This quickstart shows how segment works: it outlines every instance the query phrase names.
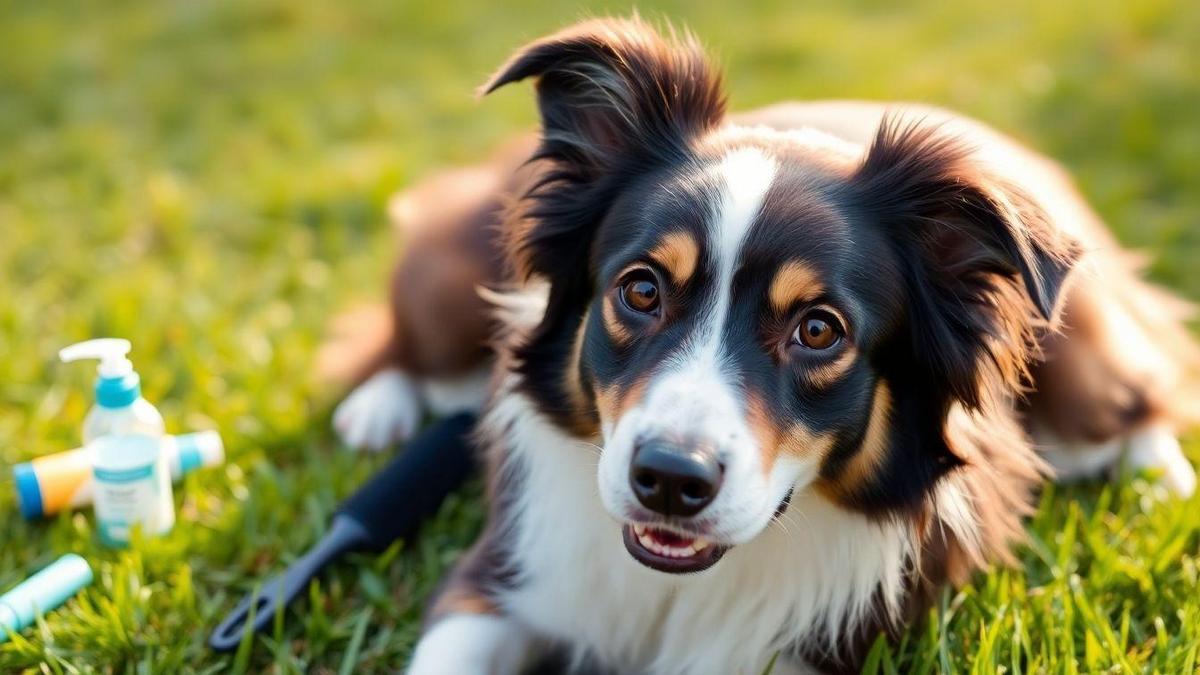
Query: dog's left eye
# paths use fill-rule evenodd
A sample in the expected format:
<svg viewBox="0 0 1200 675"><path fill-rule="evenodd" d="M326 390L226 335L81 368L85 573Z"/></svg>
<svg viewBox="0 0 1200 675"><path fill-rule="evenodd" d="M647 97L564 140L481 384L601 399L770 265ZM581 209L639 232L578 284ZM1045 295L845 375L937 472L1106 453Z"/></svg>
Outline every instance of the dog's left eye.
<svg viewBox="0 0 1200 675"><path fill-rule="evenodd" d="M792 342L814 350L824 350L832 348L840 342L843 334L843 330L839 321L831 312L823 309L813 309L805 313L802 317L792 336Z"/></svg>
<svg viewBox="0 0 1200 675"><path fill-rule="evenodd" d="M620 291L623 304L632 311L644 314L657 314L661 303L660 293L657 281L649 270L636 270L628 275L621 286Z"/></svg>

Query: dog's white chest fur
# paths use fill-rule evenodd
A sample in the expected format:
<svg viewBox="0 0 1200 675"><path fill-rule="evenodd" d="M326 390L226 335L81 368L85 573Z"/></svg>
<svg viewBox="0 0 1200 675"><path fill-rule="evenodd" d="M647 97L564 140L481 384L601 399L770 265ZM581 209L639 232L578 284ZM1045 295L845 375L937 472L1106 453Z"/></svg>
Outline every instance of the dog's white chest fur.
<svg viewBox="0 0 1200 675"><path fill-rule="evenodd" d="M596 470L600 449L562 434L517 394L507 394L493 410L487 423L509 428L510 461L522 463L512 547L520 572L517 588L500 598L505 611L538 634L568 643L623 671L661 674L760 673L773 654L811 636L834 637L870 609L877 589L893 600L900 598L903 571L910 555L910 537L901 527L880 525L838 509L813 494L797 494L786 515L753 541L730 551L715 567L693 576L673 576L648 569L635 562L623 546L620 525L606 514L596 493Z"/></svg>

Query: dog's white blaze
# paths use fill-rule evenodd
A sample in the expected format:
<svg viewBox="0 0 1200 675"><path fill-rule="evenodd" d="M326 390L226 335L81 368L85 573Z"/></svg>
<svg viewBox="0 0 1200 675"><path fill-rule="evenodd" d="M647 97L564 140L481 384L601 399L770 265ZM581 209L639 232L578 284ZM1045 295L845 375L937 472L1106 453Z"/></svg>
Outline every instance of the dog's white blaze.
<svg viewBox="0 0 1200 675"><path fill-rule="evenodd" d="M741 543L759 534L788 490L801 478L811 479L813 466L797 462L778 462L768 476L762 466L760 448L747 422L744 401L735 376L726 363L728 355L721 338L731 310L733 280L747 236L756 221L778 169L777 161L758 148L744 147L731 151L701 177L716 187L708 217L706 247L713 262L711 293L694 331L649 382L645 396L619 420L604 420L605 454L600 467L600 495L611 514L619 519L637 506L627 480L635 443L651 437L690 437L716 446L726 467L722 489L703 514L712 525L712 533L725 542Z"/></svg>
<svg viewBox="0 0 1200 675"><path fill-rule="evenodd" d="M774 179L778 166L777 162L759 149L747 147L731 151L713 170L714 177L720 182L721 190L709 222L709 241L711 253L717 264L712 308L702 325L689 340L688 349L678 360L683 361L690 359L707 361L707 365L717 365L721 358L720 334L729 312L733 276L747 235L761 210L766 195Z"/></svg>
<svg viewBox="0 0 1200 675"><path fill-rule="evenodd" d="M750 541L731 550L715 567L694 575L672 576L653 571L634 561L622 543L620 524L610 517L595 494L598 449L558 431L522 394L504 392L484 422L491 430L505 429L504 437L521 477L510 545L520 571L515 589L500 595L499 603L515 620L541 634L579 646L579 657L590 653L617 667L619 672L648 672L656 675L759 672L775 652L808 638L836 639L845 626L861 620L879 589L886 598L899 598L903 590L902 576L912 557L912 534L901 524L880 524L834 506L809 490L797 494L787 514Z"/></svg>

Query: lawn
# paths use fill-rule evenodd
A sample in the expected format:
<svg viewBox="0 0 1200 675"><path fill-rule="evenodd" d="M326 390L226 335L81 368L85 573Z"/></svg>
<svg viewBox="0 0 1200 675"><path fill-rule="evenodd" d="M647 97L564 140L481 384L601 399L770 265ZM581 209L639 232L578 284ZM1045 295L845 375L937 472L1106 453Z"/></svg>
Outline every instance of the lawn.
<svg viewBox="0 0 1200 675"><path fill-rule="evenodd" d="M0 491L0 592L68 550L84 554L98 572L94 585L0 651L0 672L371 672L402 667L417 636L424 598L481 525L478 488L457 495L421 538L379 555L357 555L318 583L271 631L228 656L206 650L205 636L238 598L318 539L341 498L385 460L343 451L329 431L329 412L339 393L318 380L311 367L331 316L360 302L379 300L395 243L382 213L388 194L440 166L470 161L535 120L529 87L516 87L477 103L471 92L516 45L584 15L628 11L628 5L569 6L548 0L505 3L269 2L6 2L0 8ZM1200 292L1200 2L1045 2L1020 10L986 0L926 1L900 12L887 3L745 2L732 9L678 0L639 9L693 27L727 67L733 103L744 108L784 98L867 97L935 102L969 112L1063 160L1125 243L1157 254L1148 274L1194 299ZM995 571L944 595L940 608L899 643L878 642L867 668L873 672L1192 672L1200 656L1200 504L1164 501L1148 481L1135 477L1115 487L1052 488L1044 494L1018 569ZM230 449L228 465L191 476L176 491L180 522L171 535L118 552L100 547L89 512L28 524L16 514L8 464L78 445L81 420L90 402L90 367L57 365L56 349L84 337L130 337L147 397L159 405L172 432L218 427ZM1188 449L1200 458L1200 437L1191 436Z"/></svg>

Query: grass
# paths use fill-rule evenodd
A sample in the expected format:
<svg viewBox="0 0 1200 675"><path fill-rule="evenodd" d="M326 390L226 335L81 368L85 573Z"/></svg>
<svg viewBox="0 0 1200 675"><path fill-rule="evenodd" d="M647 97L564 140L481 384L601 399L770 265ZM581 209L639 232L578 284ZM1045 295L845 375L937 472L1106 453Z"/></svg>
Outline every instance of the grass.
<svg viewBox="0 0 1200 675"><path fill-rule="evenodd" d="M421 538L378 556L359 555L326 576L266 634L233 655L214 655L203 646L207 633L242 594L301 552L323 532L338 501L384 460L341 452L328 430L328 410L338 395L316 380L310 369L329 316L357 302L380 298L393 243L382 213L388 194L437 167L471 160L535 120L528 88L516 87L477 105L471 91L516 45L587 13L626 12L628 5L565 7L549 0L508 3L300 3L273 0L257 3L9 2L0 7L0 436L0 465L75 446L89 399L89 368L55 364L55 350L82 337L129 336L148 397L159 404L172 431L219 427L230 450L228 465L190 477L176 490L180 522L171 536L117 552L100 547L88 512L27 524L16 513L7 469L0 476L0 590L65 552L78 551L94 563L98 579L87 591L0 650L2 672L368 672L401 667L414 644L422 601L480 526L478 489L457 496ZM743 108L783 98L862 97L931 101L967 111L1063 160L1125 243L1156 252L1153 278L1200 299L1200 123L1200 3L1162 0L1043 3L1023 8L981 0L920 2L901 12L887 3L743 3L736 9L680 1L640 5L643 15L670 17L695 29L727 65L733 102ZM1200 649L1200 502L1167 502L1142 478L1111 487L1052 488L1044 494L1018 569L994 571L945 596L926 622L897 643L877 642L868 672L1192 672Z"/></svg>

